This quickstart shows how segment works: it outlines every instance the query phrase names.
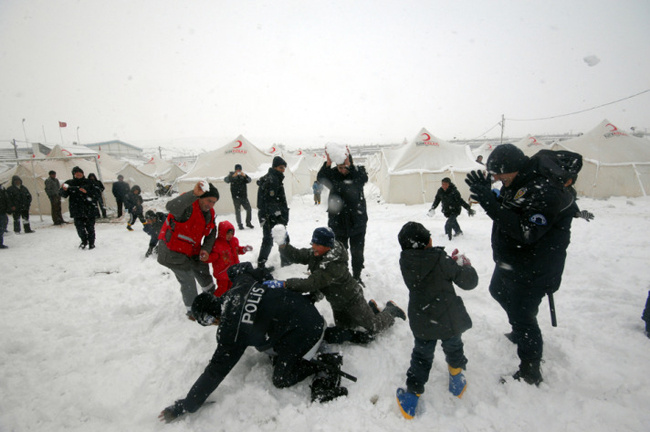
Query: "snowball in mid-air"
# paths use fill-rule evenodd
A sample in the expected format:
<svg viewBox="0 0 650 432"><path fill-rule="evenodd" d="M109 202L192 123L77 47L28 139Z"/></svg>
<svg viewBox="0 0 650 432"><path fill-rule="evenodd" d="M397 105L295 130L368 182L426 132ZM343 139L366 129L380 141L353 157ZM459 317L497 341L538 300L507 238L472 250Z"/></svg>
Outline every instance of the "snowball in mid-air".
<svg viewBox="0 0 650 432"><path fill-rule="evenodd" d="M596 65L600 62L600 60L597 56L593 55L590 55L583 58L583 59L588 66L592 67Z"/></svg>
<svg viewBox="0 0 650 432"><path fill-rule="evenodd" d="M341 144L335 143L328 143L326 146L326 151L333 163L340 165L344 163L348 155L346 146Z"/></svg>
<svg viewBox="0 0 650 432"><path fill-rule="evenodd" d="M210 186L208 181L205 179L203 180L201 180L201 188L204 192L208 192L210 190Z"/></svg>

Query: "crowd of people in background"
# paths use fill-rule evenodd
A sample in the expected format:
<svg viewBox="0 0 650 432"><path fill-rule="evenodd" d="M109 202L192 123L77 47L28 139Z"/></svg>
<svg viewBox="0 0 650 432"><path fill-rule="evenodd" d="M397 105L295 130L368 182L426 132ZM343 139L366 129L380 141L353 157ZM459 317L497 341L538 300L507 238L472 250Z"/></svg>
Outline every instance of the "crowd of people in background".
<svg viewBox="0 0 650 432"><path fill-rule="evenodd" d="M282 389L312 376L312 401L325 402L348 394L340 378L355 379L341 370L344 358L331 347L340 343L369 344L375 336L393 326L396 318L408 321L415 341L404 386L396 388L397 405L405 418L413 419L431 372L436 347L439 341L447 364L450 394L461 399L467 388L466 367L467 363L462 336L473 324L455 287L470 291L478 285L478 276L468 257L456 250L450 254L434 243L428 229L418 222L406 222L396 235L402 250L398 263L409 297L407 312L391 300L381 309L373 299L365 300L362 276L368 218L364 188L369 179L364 167L355 165L348 149L345 160L334 163L328 152L312 186L314 205L320 205L323 188L328 188L328 226L314 228L309 248L296 248L288 237L289 209L283 182L287 162L280 156L274 157L268 172L257 180L257 212L262 237L256 267L238 257L254 250L250 245L240 245L233 222L226 220L217 223L214 207L221 195L214 185L201 180L189 191L166 202L167 213L150 209L145 213L142 191L138 185L130 186L120 174L112 187L119 217L128 212L127 230L131 231L139 219L148 237L146 257L156 254L158 263L172 271L178 282L187 318L204 326L218 325L219 340L214 356L187 395L162 411L159 420L168 422L198 409L240 359L248 345L268 354L274 367L272 383ZM484 165L482 155L476 161L486 168L470 172L465 180L471 192L466 201L449 177L443 178L428 214L432 217L439 204L446 219L444 231L449 240L463 233L457 219L463 208L473 217L472 203L478 204L492 221L491 245L495 264L488 292L503 309L512 330L506 336L515 346L520 363L511 378L537 387L542 383L543 337L536 318L543 299L547 296L553 312L553 295L560 287L573 218L579 217L589 221L594 215L577 207L574 184L583 163L579 153L542 151L530 158L514 145L504 143L493 150ZM56 171L49 171L45 184L54 226L65 225L60 200L66 199L82 249L96 248L95 220L107 217L103 183L93 174L74 166L71 179L60 184ZM4 237L11 214L14 232L34 233L28 217L33 196L17 175L6 189L0 184L0 249L6 249ZM230 186L237 229L254 229L247 187L252 181L239 163L223 180ZM267 264L275 242L282 266L294 264L306 266L307 276L278 280L273 277L274 268ZM334 325L329 327L313 304L325 298L334 316ZM642 317L650 338L650 291Z"/></svg>

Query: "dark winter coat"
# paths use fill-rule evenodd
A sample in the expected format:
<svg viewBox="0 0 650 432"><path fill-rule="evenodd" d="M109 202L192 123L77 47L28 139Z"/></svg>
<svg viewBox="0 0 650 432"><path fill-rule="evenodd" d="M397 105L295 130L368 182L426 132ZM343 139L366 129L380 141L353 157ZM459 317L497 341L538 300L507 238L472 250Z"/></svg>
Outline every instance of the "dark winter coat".
<svg viewBox="0 0 650 432"><path fill-rule="evenodd" d="M258 189L257 199L258 217L261 226L268 220L271 227L277 225L287 225L289 221L289 210L283 185L284 175L283 173L273 168L269 168L268 172L257 181Z"/></svg>
<svg viewBox="0 0 650 432"><path fill-rule="evenodd" d="M112 193L118 201L124 202L125 198L130 192L130 187L128 183L123 181L118 181L113 183L112 188Z"/></svg>
<svg viewBox="0 0 650 432"><path fill-rule="evenodd" d="M472 326L471 320L460 297L455 294L454 283L463 289L470 290L476 287L478 283L478 276L476 270L470 266L460 266L446 254L443 247L434 247L425 249L411 249L402 251L400 258L400 267L404 281L409 291L409 300L408 313L410 327L415 337L426 340L443 340L459 335Z"/></svg>
<svg viewBox="0 0 650 432"><path fill-rule="evenodd" d="M205 371L192 387L186 398L182 401L185 409L193 413L218 386L238 362L249 345L261 352L273 348L284 358L290 353L299 358L306 354L309 349L318 343L324 329L325 321L307 297L283 288L266 288L252 275L255 271L250 263L243 263L230 268L229 275L235 285L223 296L217 297L207 294L200 294L208 301L212 316L221 317L217 332L218 345ZM274 372L274 384L279 387L294 384L290 382L276 382L276 377ZM275 369L284 367L277 364Z"/></svg>
<svg viewBox="0 0 650 432"><path fill-rule="evenodd" d="M75 178L66 181L63 183L68 185L67 190L62 187L60 193L63 198L69 198L69 210L71 218L80 218L95 217L95 207L96 197L93 195L95 192L92 182L85 177L79 179ZM86 192L81 192L83 188Z"/></svg>
<svg viewBox="0 0 650 432"><path fill-rule="evenodd" d="M48 177L44 182L45 187L45 191L47 195L50 200L60 200L60 184L59 179L50 177Z"/></svg>
<svg viewBox="0 0 650 432"><path fill-rule="evenodd" d="M101 181L95 178L94 179L89 177L89 179L91 182L95 191L94 195L99 198L101 198L102 194L105 189L105 187Z"/></svg>
<svg viewBox="0 0 650 432"><path fill-rule="evenodd" d="M167 214L161 212L157 212L156 217L154 221L143 225L143 231L150 236L150 241L149 246L152 247L156 246L158 242L158 237L165 221L167 217Z"/></svg>
<svg viewBox="0 0 650 432"><path fill-rule="evenodd" d="M445 217L455 216L459 216L461 212L461 208L470 209L469 204L463 200L455 184L450 183L446 191L441 186L438 190L431 208L433 209L437 208L440 203L442 203L442 212Z"/></svg>
<svg viewBox="0 0 650 432"><path fill-rule="evenodd" d="M233 176L234 172L233 170L229 175L224 178L224 182L230 184L230 188L231 194L233 199L247 199L247 184L251 182L251 178L246 174L239 176Z"/></svg>
<svg viewBox="0 0 650 432"><path fill-rule="evenodd" d="M310 273L309 277L305 279L297 278L286 279L285 286L291 290L306 293L322 293L330 304L333 310L344 310L352 303L356 302L363 294L362 289L356 280L351 275L348 268L348 253L342 243L335 241L334 247L323 256L315 256L311 248L298 249L288 244L280 249L280 253L287 257L290 261L295 263L306 264Z"/></svg>
<svg viewBox="0 0 650 432"><path fill-rule="evenodd" d="M143 213L143 208L142 206L144 201L141 195L141 191L140 186L134 185L131 190L126 196L124 200L124 205L126 210L133 214L137 214L138 215ZM135 191L139 192L136 195Z"/></svg>
<svg viewBox="0 0 650 432"><path fill-rule="evenodd" d="M328 225L337 233L343 233L348 237L365 232L368 220L366 202L363 189L368 180L368 176L364 167L351 165L347 175L343 175L334 167L328 167L325 162L317 174L317 180L330 190L328 201Z"/></svg>
<svg viewBox="0 0 650 432"><path fill-rule="evenodd" d="M10 204L9 197L5 188L1 185L0 186L0 215L9 213L10 211Z"/></svg>
<svg viewBox="0 0 650 432"><path fill-rule="evenodd" d="M10 205L14 209L11 211L20 212L28 212L32 201L32 196L28 189L24 186L22 181L19 176L12 176L12 185L7 188L7 193L9 197Z"/></svg>
<svg viewBox="0 0 650 432"><path fill-rule="evenodd" d="M578 210L574 197L570 190L564 186L561 179L553 179L548 175L549 169L547 160L533 156L519 172L509 187L502 187L496 204L485 209L487 214L493 219L492 237L493 259L501 268L512 271L512 278L535 286L542 285L553 291L559 287L566 257L566 250L570 242L570 230L573 217Z"/></svg>

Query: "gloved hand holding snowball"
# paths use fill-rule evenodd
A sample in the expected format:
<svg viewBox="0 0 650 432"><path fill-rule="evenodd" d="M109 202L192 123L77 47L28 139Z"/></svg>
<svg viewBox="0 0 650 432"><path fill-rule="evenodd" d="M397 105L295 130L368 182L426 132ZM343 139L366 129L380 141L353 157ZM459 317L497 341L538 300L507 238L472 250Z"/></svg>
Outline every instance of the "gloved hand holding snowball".
<svg viewBox="0 0 650 432"><path fill-rule="evenodd" d="M285 225L276 225L272 228L271 232L272 236L274 242L280 246L286 245L288 237Z"/></svg>
<svg viewBox="0 0 650 432"><path fill-rule="evenodd" d="M469 259L464 254L460 254L458 250L459 249L454 249L454 250L451 255L451 258L460 266L471 266L471 263Z"/></svg>

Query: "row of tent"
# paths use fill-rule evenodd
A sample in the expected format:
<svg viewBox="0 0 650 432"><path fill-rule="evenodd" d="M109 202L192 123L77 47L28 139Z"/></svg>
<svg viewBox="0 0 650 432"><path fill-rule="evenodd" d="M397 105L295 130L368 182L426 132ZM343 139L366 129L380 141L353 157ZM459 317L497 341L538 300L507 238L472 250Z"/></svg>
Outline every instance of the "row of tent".
<svg viewBox="0 0 650 432"><path fill-rule="evenodd" d="M372 181L377 184L385 201L391 203L417 204L432 202L443 178L448 177L455 183L464 198L470 195L464 180L469 171L486 169L475 160L480 154L486 162L495 145L485 144L472 151L469 146L450 143L436 137L424 128L412 140L397 148L384 150L368 160L367 164ZM637 197L646 196L650 191L650 141L627 134L606 119L592 130L576 138L545 144L530 135L513 143L529 157L543 149L556 151L567 150L583 155L583 167L578 177L575 187L579 195L592 198L607 198L613 196Z"/></svg>
<svg viewBox="0 0 650 432"><path fill-rule="evenodd" d="M106 187L105 198L107 206L114 207L115 202L110 190L120 173L130 185L138 184L144 192L153 194L158 181L172 183L179 192L191 191L198 180L209 180L219 189L221 197L215 208L218 214L232 213L233 205L228 186L223 180L239 163L253 180L247 188L251 203L254 207L257 190L256 180L266 173L276 155L282 156L288 163L284 182L287 198L309 193L318 171L325 160L323 154L297 152L283 153L274 148L264 152L241 135L234 140L212 151L200 154L187 174L173 163L154 156L146 163L138 167L100 152L92 157L81 158L57 145L48 156L20 162L14 167L0 174L0 184L8 185L13 175L19 175L38 201L31 207L34 213L49 214L49 202L44 192L44 181L49 170L56 170L61 181L65 180L76 164L87 173L96 172ZM450 177L464 197L469 197L469 191L463 179L469 171L485 169L475 159L480 154L486 162L494 146L485 144L473 150L466 145L453 144L438 138L423 127L414 138L398 147L385 149L367 159L366 166L372 183L376 184L385 202L391 203L418 204L432 202L443 178ZM650 190L650 140L627 135L607 120L603 120L596 128L576 138L544 145L531 135L513 143L529 157L542 149L575 151L583 156L583 168L575 185L578 195L595 198L607 198L611 196L644 197Z"/></svg>

